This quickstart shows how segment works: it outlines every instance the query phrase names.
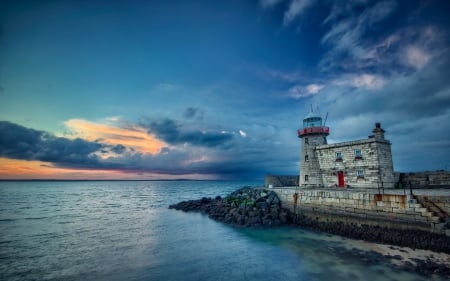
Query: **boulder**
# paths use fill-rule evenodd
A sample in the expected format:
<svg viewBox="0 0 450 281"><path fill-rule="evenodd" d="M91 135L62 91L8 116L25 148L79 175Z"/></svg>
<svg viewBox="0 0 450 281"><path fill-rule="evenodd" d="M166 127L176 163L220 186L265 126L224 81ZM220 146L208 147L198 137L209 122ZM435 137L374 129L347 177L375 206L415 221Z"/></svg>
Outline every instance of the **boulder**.
<svg viewBox="0 0 450 281"><path fill-rule="evenodd" d="M181 210L187 212L196 211L208 214L210 218L230 224L241 226L274 226L291 224L293 216L291 215L289 210L281 208L281 202L275 192L262 188L257 188L245 187L231 193L231 194L224 198L217 196L214 199L205 197L198 200L183 201L177 204L170 205L169 209Z"/></svg>

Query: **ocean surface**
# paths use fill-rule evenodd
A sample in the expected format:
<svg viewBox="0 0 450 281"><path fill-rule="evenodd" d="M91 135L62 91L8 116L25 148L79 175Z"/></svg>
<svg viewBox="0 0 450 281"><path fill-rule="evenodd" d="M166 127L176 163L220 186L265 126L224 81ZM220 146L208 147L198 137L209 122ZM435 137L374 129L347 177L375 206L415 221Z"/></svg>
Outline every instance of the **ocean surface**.
<svg viewBox="0 0 450 281"><path fill-rule="evenodd" d="M51 181L47 182L0 182L0 280L228 280L297 280L430 280L421 276L389 268L381 264L367 264L348 253L359 241L297 228L254 229L233 227L212 220L201 214L169 210L168 206L179 201L204 197L224 196L240 187L260 185L259 182L187 181L76 181L72 182Z"/></svg>

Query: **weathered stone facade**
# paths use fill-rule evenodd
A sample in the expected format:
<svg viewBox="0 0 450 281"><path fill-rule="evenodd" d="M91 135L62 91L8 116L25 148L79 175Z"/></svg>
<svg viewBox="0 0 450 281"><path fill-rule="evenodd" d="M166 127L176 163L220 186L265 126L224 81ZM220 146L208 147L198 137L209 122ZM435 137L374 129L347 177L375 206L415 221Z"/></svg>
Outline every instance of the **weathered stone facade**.
<svg viewBox="0 0 450 281"><path fill-rule="evenodd" d="M393 187L395 183L391 151L390 142L373 138L368 139L327 145L316 146L316 148L322 180L325 186L346 186L370 188L376 188L378 187L389 188ZM339 173L342 173L343 183L339 184ZM336 158L338 154L341 158Z"/></svg>
<svg viewBox="0 0 450 281"><path fill-rule="evenodd" d="M378 122L373 132L374 134L367 139L331 144L327 144L326 136L329 134L329 128L322 125L322 118L311 113L303 120L303 129L298 130L298 134L302 141L302 146L300 158L300 170L299 185L302 187L330 187L334 186L345 187L372 188L393 188L396 183L394 175L391 147L391 143L384 138L384 131Z"/></svg>
<svg viewBox="0 0 450 281"><path fill-rule="evenodd" d="M319 157L316 147L322 145L326 144L326 135L322 134L314 134L307 137L302 138L302 145L300 167L300 174L303 174L300 178L300 185L307 185L312 187L316 187L323 186L322 174L321 173Z"/></svg>

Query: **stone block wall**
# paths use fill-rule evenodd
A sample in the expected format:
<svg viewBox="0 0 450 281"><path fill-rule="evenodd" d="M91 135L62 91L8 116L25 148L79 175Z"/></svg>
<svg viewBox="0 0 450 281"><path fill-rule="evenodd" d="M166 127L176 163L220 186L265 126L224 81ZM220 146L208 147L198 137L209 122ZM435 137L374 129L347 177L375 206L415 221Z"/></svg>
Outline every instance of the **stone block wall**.
<svg viewBox="0 0 450 281"><path fill-rule="evenodd" d="M298 176L286 175L266 175L265 180L265 186L266 188L270 186L274 187L291 186L298 186L299 178Z"/></svg>
<svg viewBox="0 0 450 281"><path fill-rule="evenodd" d="M309 135L302 138L302 147L300 155L300 176L299 180L300 186L311 187L323 187L323 180L319 164L319 157L316 150L317 146L326 144L326 135L320 134L314 135Z"/></svg>
<svg viewBox="0 0 450 281"><path fill-rule="evenodd" d="M380 168L380 174L382 183L385 188L392 188L396 185L396 181L394 173L392 156L391 149L391 144L388 142L377 141L376 144L377 150L378 164Z"/></svg>
<svg viewBox="0 0 450 281"><path fill-rule="evenodd" d="M373 225L399 229L408 229L423 230L433 232L439 232L443 230L438 227L439 219L430 212L409 195L377 194L369 191L357 190L315 189L306 189L286 187L272 188L277 194L282 202L282 206L288 208L292 211L324 222L339 221L350 223ZM298 194L296 203L294 197L294 193ZM447 196L445 200L450 200Z"/></svg>
<svg viewBox="0 0 450 281"><path fill-rule="evenodd" d="M410 181L414 188L450 188L450 171L435 171L433 172L427 172L405 173L398 173L399 182L404 186L409 186Z"/></svg>
<svg viewBox="0 0 450 281"><path fill-rule="evenodd" d="M387 141L381 141L372 139L361 140L328 145L318 146L317 151L319 158L320 169L325 187L338 186L338 178L337 173L340 171L344 172L344 176L345 184L352 187L367 188L376 188L382 185L386 188L394 187L395 181L394 177L390 143ZM361 150L361 158L355 155L356 150ZM342 159L336 159L337 151L341 154ZM360 170L363 174L357 174Z"/></svg>

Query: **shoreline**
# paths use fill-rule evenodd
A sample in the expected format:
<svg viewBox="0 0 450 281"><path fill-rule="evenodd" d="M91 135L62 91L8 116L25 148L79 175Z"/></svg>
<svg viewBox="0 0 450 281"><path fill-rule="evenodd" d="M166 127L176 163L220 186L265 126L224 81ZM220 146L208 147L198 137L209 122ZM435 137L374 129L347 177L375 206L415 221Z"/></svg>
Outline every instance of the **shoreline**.
<svg viewBox="0 0 450 281"><path fill-rule="evenodd" d="M237 227L267 227L290 226L308 229L339 236L357 241L352 249L345 249L356 257L370 264L371 262L386 263L395 268L428 276L436 274L450 278L450 237L444 235L417 230L406 229L402 230L370 225L357 225L353 223L319 221L303 215L295 215L288 209L282 207L282 203L275 192L261 187L246 187L237 190L224 198L219 197L213 198L203 198L196 200L183 201L169 206L169 208L186 212L200 212L206 214L213 219Z"/></svg>
<svg viewBox="0 0 450 281"><path fill-rule="evenodd" d="M414 249L407 247L402 247L393 245L370 242L362 240L356 240L352 239L352 249L347 249L354 255L360 258L369 265L372 264L373 260L377 260L377 257L381 257L381 262L386 263L389 267L400 270L416 273L425 276L437 275L450 278L450 254L444 253L439 253L428 250Z"/></svg>

